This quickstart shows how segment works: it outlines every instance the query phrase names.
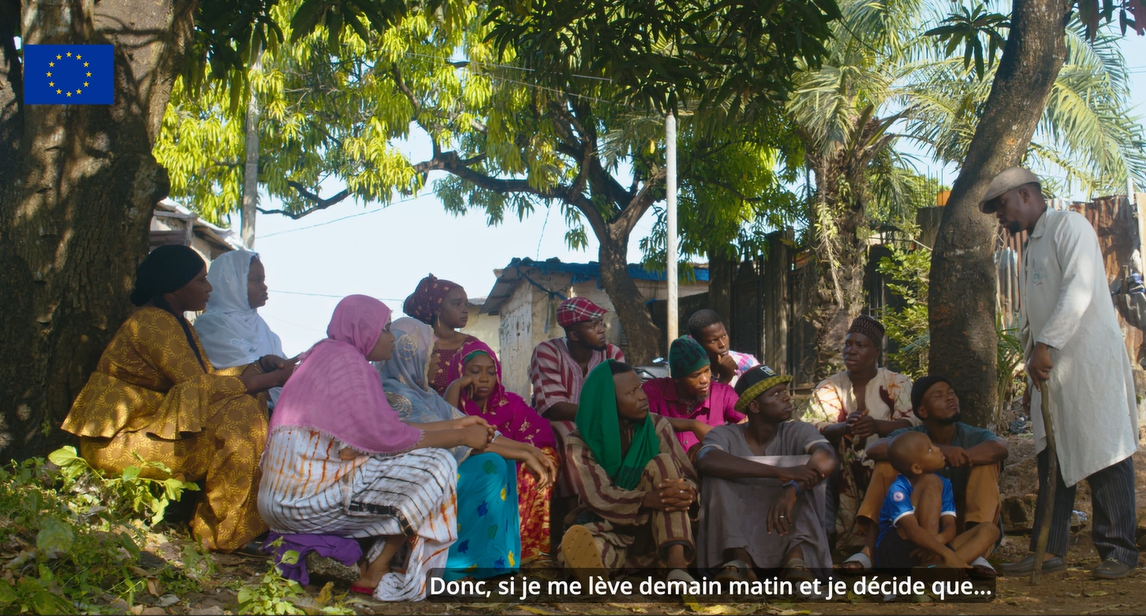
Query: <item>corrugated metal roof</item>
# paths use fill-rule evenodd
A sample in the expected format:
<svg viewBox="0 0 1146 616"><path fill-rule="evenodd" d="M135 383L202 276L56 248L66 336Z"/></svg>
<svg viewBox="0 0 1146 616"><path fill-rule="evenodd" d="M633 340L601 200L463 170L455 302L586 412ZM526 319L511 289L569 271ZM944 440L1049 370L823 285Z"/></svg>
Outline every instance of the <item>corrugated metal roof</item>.
<svg viewBox="0 0 1146 616"><path fill-rule="evenodd" d="M510 296L519 281L529 276L521 270L536 271L542 274L557 273L572 274L572 283L599 279L600 265L595 260L588 263L565 263L556 258L541 261L526 258L514 258L504 269L494 271L499 276L480 311L485 314L498 311L500 307ZM633 280L665 281L667 277L665 271L651 271L638 264L628 264L628 273ZM709 280L708 266L694 266L693 271L696 280L705 282ZM558 296L564 297L554 290L543 289Z"/></svg>

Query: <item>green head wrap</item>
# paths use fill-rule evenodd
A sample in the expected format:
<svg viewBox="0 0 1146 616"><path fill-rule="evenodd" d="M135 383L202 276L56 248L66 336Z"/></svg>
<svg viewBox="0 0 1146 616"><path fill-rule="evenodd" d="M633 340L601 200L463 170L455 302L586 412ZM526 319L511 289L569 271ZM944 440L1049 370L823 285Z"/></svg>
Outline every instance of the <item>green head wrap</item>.
<svg viewBox="0 0 1146 616"><path fill-rule="evenodd" d="M628 452L623 458L620 436L620 425L616 400L616 393L611 366L615 360L607 360L592 370L583 385L575 421L579 435L588 445L595 458L613 481L614 485L622 489L631 490L636 488L649 461L660 453L659 439L654 429L651 415L636 426Z"/></svg>
<svg viewBox="0 0 1146 616"><path fill-rule="evenodd" d="M689 336L682 336L671 343L669 354L670 376L675 379L683 378L711 363L706 352L699 342Z"/></svg>

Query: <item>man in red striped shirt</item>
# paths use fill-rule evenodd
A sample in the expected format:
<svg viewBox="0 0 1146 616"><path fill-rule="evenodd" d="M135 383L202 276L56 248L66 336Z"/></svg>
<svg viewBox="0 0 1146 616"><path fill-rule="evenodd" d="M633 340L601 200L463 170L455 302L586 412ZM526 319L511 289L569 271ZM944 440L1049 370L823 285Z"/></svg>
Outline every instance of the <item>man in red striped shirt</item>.
<svg viewBox="0 0 1146 616"><path fill-rule="evenodd" d="M530 366L530 376L533 389L532 406L545 417L554 422L571 422L575 417L582 387L589 372L600 363L608 359L624 362L624 355L618 347L607 342L603 317L607 311L585 297L574 297L562 302L557 311L558 324L566 331L566 337L541 342L534 350ZM567 434L572 429L569 425L563 432Z"/></svg>

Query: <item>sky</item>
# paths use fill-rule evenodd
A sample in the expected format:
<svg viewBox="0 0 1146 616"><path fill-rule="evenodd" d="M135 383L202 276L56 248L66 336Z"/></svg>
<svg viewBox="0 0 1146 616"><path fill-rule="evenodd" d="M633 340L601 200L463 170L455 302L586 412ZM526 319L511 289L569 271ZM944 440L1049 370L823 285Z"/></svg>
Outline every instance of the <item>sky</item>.
<svg viewBox="0 0 1146 616"><path fill-rule="evenodd" d="M458 217L445 212L431 191L435 176L431 175L426 188L417 198L396 201L385 209L376 203L356 203L348 200L295 221L279 215L258 215L255 247L266 267L270 300L259 312L282 339L288 357L303 351L322 337L337 300L352 293L368 294L384 301L401 317L401 301L413 291L420 279L429 273L462 284L471 298L487 296L496 279L494 270L506 266L514 257L540 259L556 257L566 262L597 261L598 244L590 231L587 250L570 250L563 239L567 228L559 208L539 209L522 222L512 217L495 227L487 227L484 213L474 212ZM1122 48L1132 70L1132 102L1138 114L1146 114L1146 38L1130 33L1122 40ZM640 261L639 241L653 230L653 209L638 223L629 243L629 262ZM930 173L949 185L956 176L956 168L932 166ZM403 145L411 156L428 155L428 143L416 139ZM271 210L279 204L262 194L260 206ZM339 188L331 185L322 195L331 195Z"/></svg>

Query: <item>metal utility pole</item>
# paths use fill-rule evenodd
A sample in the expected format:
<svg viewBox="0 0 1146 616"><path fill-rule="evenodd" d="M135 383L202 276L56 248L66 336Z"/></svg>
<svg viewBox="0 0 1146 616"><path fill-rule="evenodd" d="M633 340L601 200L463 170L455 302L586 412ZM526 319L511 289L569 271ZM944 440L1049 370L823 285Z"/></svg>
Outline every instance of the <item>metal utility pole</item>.
<svg viewBox="0 0 1146 616"><path fill-rule="evenodd" d="M668 346L678 337L678 301L679 297L678 280L677 197L676 132L676 119L670 111L666 117L666 207L667 229L666 247L667 259L667 324Z"/></svg>

